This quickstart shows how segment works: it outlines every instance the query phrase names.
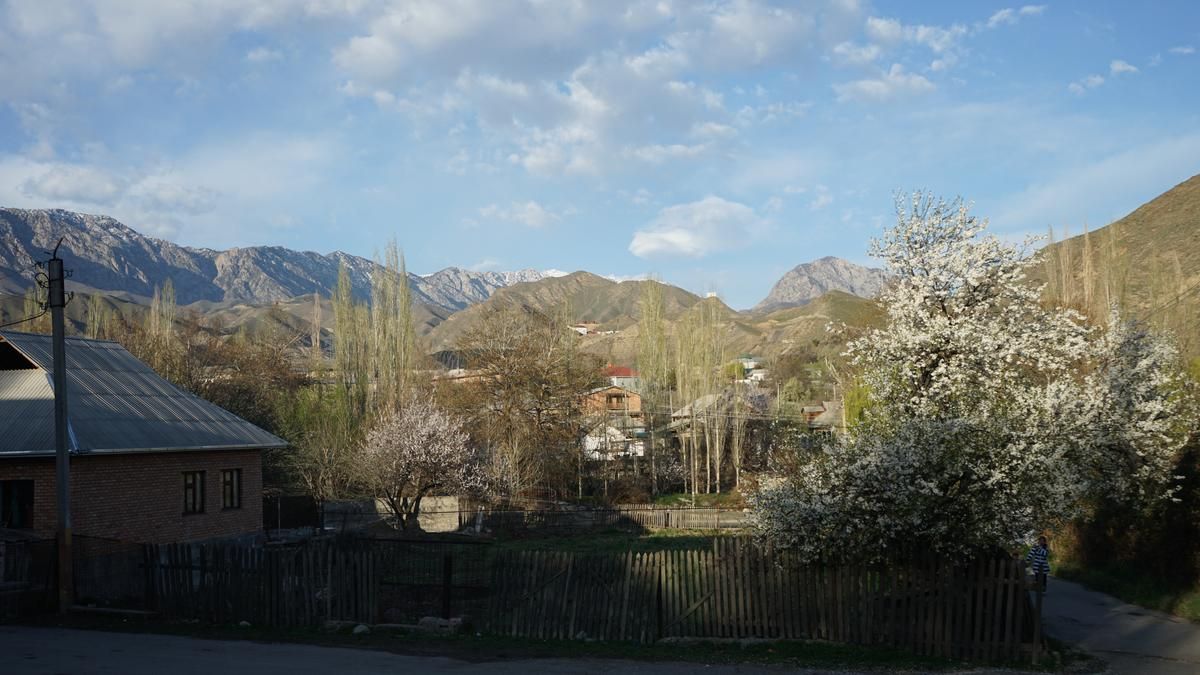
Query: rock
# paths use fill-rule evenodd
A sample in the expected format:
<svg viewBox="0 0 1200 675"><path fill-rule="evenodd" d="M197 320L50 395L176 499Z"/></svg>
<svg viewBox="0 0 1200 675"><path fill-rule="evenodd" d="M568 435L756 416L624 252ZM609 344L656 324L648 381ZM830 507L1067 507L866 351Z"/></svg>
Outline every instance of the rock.
<svg viewBox="0 0 1200 675"><path fill-rule="evenodd" d="M249 628L251 627L251 623L247 621L244 620L239 622L238 626L242 628Z"/></svg>
<svg viewBox="0 0 1200 675"><path fill-rule="evenodd" d="M370 633L371 629L367 625L363 624L359 624L353 629L352 633L355 635L366 635Z"/></svg>
<svg viewBox="0 0 1200 675"><path fill-rule="evenodd" d="M739 646L743 648L757 646L774 644L776 640L764 638L742 638L738 640Z"/></svg>
<svg viewBox="0 0 1200 675"><path fill-rule="evenodd" d="M420 619L418 623L418 628L424 631L445 634L456 634L462 632L466 623L462 617L457 617L449 619L444 619L437 617L427 616Z"/></svg>

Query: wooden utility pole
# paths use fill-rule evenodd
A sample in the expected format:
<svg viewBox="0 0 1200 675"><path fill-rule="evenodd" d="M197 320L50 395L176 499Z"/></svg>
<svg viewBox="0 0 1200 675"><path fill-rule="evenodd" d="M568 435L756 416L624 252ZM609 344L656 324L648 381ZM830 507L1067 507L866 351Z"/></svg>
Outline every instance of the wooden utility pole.
<svg viewBox="0 0 1200 675"><path fill-rule="evenodd" d="M68 442L67 393L64 312L67 298L65 290L65 275L62 259L58 257L58 245L47 262L48 304L51 313L52 329L55 439L56 459L56 482L58 521L57 525L58 603L60 613L67 613L73 603L73 558L71 553L70 476Z"/></svg>

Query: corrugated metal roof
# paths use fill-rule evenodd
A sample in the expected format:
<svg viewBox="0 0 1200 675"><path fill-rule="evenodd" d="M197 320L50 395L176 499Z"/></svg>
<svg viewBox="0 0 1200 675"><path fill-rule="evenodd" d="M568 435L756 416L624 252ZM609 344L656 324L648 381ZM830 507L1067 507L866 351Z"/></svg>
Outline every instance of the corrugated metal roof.
<svg viewBox="0 0 1200 675"><path fill-rule="evenodd" d="M116 342L67 338L68 417L75 444L80 452L120 452L285 447L286 442L229 412L170 384ZM37 366L37 370L0 371L0 455L52 453L54 448L53 415L53 391L49 377L52 370L52 346L50 336L15 332L0 332L0 340L6 341Z"/></svg>

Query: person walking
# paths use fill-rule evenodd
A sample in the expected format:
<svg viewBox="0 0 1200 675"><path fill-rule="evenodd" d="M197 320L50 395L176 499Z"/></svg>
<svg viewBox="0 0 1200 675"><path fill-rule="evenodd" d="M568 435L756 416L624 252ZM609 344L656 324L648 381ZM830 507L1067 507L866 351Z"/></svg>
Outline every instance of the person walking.
<svg viewBox="0 0 1200 675"><path fill-rule="evenodd" d="M1049 566L1048 562L1049 552L1046 536L1039 536L1037 544L1030 549L1025 558L1026 565L1030 567L1035 579L1035 588L1042 592L1046 592L1047 578L1049 571Z"/></svg>

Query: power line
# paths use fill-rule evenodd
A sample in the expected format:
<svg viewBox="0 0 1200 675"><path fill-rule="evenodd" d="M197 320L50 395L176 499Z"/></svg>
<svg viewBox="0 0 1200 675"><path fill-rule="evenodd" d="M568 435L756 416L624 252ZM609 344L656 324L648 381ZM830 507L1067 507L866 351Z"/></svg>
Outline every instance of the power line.
<svg viewBox="0 0 1200 675"><path fill-rule="evenodd" d="M3 324L0 324L0 329L6 328L15 325L35 320L46 315L49 310L44 309L37 314L14 321Z"/></svg>
<svg viewBox="0 0 1200 675"><path fill-rule="evenodd" d="M1142 319L1147 319L1152 316L1179 303L1184 297L1200 289L1200 282L1199 282L1179 293L1172 299L1150 310L1146 313L1142 315Z"/></svg>

